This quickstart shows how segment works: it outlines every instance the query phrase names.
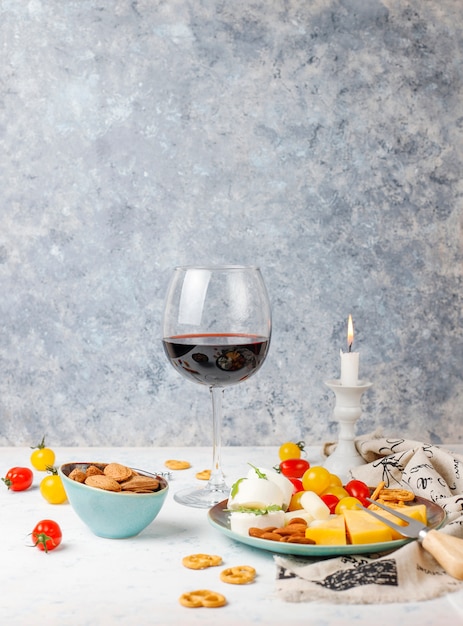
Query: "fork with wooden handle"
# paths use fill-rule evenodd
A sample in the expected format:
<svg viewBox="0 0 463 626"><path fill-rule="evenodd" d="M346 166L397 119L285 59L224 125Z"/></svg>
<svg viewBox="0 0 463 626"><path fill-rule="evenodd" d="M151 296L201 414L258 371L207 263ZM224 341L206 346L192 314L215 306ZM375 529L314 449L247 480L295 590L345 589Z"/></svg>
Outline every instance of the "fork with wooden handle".
<svg viewBox="0 0 463 626"><path fill-rule="evenodd" d="M463 580L463 539L440 532L434 529L431 529L424 524L401 513L377 501L368 498L368 501L408 523L404 526L396 524L375 511L365 507L361 508L376 518L405 536L412 538L416 538L425 550L429 552L448 574L459 580Z"/></svg>

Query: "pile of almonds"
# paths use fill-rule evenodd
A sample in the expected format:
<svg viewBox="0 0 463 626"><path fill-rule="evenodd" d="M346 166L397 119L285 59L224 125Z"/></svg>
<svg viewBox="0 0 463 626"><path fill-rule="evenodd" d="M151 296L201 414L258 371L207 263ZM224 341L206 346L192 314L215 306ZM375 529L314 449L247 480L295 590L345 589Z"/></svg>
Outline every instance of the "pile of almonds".
<svg viewBox="0 0 463 626"><path fill-rule="evenodd" d="M73 469L69 474L69 478L80 483L93 487L113 492L152 493L158 491L160 487L160 482L156 478L140 474L136 471L124 465L117 463L90 465L85 470L77 468Z"/></svg>

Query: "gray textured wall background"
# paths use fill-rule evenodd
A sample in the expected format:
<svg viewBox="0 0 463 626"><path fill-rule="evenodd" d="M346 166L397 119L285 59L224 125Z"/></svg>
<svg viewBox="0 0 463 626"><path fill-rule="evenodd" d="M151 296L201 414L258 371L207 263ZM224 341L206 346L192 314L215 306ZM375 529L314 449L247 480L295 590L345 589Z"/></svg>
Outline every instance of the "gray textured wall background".
<svg viewBox="0 0 463 626"><path fill-rule="evenodd" d="M210 444L210 401L207 389L184 380L166 363L159 338L162 305L171 267L186 263L258 263L266 280L273 305L274 336L268 359L257 377L225 393L224 444L278 444L289 438L318 442L334 437L333 398L323 381L339 376L339 349L345 349L347 314L353 313L362 376L375 384L365 397L359 433L382 426L385 432L438 442L463 440L462 226L463 88L463 6L459 0L307 0L223 2L219 0L75 0L3 0L0 5L1 69L0 123L1 149L0 274L0 445L33 445L45 434L50 445Z"/></svg>

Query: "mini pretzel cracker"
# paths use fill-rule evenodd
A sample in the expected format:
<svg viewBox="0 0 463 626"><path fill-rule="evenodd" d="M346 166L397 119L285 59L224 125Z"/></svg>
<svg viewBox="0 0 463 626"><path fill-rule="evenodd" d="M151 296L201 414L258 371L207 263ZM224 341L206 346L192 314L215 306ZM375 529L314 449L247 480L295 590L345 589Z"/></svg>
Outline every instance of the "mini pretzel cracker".
<svg viewBox="0 0 463 626"><path fill-rule="evenodd" d="M415 496L413 492L405 489L385 489L381 490L377 499L386 502L398 503L405 502L410 502L414 500Z"/></svg>
<svg viewBox="0 0 463 626"><path fill-rule="evenodd" d="M375 500L377 499L380 492L385 486L385 482L383 481L381 481L377 486L373 492L370 498L370 499Z"/></svg>
<svg viewBox="0 0 463 626"><path fill-rule="evenodd" d="M206 469L197 473L196 474L196 478L200 480L209 480L211 476L211 471L210 469Z"/></svg>
<svg viewBox="0 0 463 626"><path fill-rule="evenodd" d="M245 565L241 566L237 566L228 568L222 571L220 575L221 580L226 583L243 585L241 584L247 584L253 581L256 575L256 570L250 566Z"/></svg>
<svg viewBox="0 0 463 626"><path fill-rule="evenodd" d="M168 468L172 470L180 470L187 469L191 467L191 464L187 461L179 460L175 460L169 459L171 460L166 460L164 464Z"/></svg>
<svg viewBox="0 0 463 626"><path fill-rule="evenodd" d="M219 565L222 563L222 557L216 555L202 554L201 553L187 556L182 559L182 564L186 567L190 569L198 570Z"/></svg>
<svg viewBox="0 0 463 626"><path fill-rule="evenodd" d="M371 496L371 500L372 500L390 503L397 503L410 502L414 500L415 496L413 492L409 490L397 488L385 488L385 482L381 481L376 488Z"/></svg>
<svg viewBox="0 0 463 626"><path fill-rule="evenodd" d="M226 605L226 598L222 594L208 590L202 589L182 594L179 599L180 604L188 608L198 608L202 607L209 608L217 608Z"/></svg>

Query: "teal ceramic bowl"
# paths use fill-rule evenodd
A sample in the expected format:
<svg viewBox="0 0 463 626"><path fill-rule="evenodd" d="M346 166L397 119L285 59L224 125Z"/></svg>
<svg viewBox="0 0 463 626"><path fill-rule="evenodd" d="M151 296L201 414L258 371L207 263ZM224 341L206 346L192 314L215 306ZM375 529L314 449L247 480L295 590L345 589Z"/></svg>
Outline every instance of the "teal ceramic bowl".
<svg viewBox="0 0 463 626"><path fill-rule="evenodd" d="M69 475L75 467L85 472L89 465L101 466L101 463L74 463L62 464L57 470L61 478L69 501L75 512L94 534L100 537L115 539L121 539L135 536L143 530L156 518L162 507L168 492L168 484L165 478L136 469L138 473L152 478L156 478L159 482L159 490L148 494L142 493L112 492L92 487L78 482L69 478Z"/></svg>

